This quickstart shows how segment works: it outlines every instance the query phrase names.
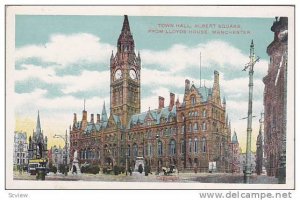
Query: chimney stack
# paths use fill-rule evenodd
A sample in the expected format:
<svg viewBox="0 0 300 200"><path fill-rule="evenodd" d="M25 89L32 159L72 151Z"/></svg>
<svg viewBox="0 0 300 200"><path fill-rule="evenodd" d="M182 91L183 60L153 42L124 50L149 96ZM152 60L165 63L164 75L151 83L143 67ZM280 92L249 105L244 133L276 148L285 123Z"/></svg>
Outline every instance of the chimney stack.
<svg viewBox="0 0 300 200"><path fill-rule="evenodd" d="M171 111L173 107L175 102L175 94L174 93L170 93L170 99L169 108Z"/></svg>
<svg viewBox="0 0 300 200"><path fill-rule="evenodd" d="M100 114L97 114L97 123L100 123Z"/></svg>
<svg viewBox="0 0 300 200"><path fill-rule="evenodd" d="M91 114L91 121L89 122L94 123L94 114Z"/></svg>
<svg viewBox="0 0 300 200"><path fill-rule="evenodd" d="M73 121L73 125L75 125L77 122L77 115L78 114L74 113Z"/></svg>
<svg viewBox="0 0 300 200"><path fill-rule="evenodd" d="M214 84L219 85L219 72L215 70L214 73Z"/></svg>
<svg viewBox="0 0 300 200"><path fill-rule="evenodd" d="M164 97L159 96L159 109L165 108L164 107Z"/></svg>
<svg viewBox="0 0 300 200"><path fill-rule="evenodd" d="M185 92L187 92L190 88L190 82L187 78L185 81Z"/></svg>
<svg viewBox="0 0 300 200"><path fill-rule="evenodd" d="M176 104L177 109L180 105L179 98L177 98L176 103Z"/></svg>
<svg viewBox="0 0 300 200"><path fill-rule="evenodd" d="M82 113L82 121L85 121L86 123L87 119L87 111L83 110Z"/></svg>

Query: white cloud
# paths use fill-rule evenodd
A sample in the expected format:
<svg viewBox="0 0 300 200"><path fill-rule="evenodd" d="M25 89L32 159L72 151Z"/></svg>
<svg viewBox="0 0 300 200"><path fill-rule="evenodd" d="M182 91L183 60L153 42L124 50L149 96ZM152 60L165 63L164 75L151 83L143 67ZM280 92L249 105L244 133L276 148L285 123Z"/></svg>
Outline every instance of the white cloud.
<svg viewBox="0 0 300 200"><path fill-rule="evenodd" d="M84 104L83 99L78 99L71 96L65 96L53 98L50 99L46 97L47 90L37 89L30 93L24 93L20 94L16 93L14 95L14 99L18 99L14 102L15 112L18 114L24 114L24 110L26 113L30 113L35 116L37 110L42 110L46 111L50 116L64 113L69 112L70 116L74 112L81 112ZM93 113L94 112L101 113L103 102L105 101L107 106L109 103L109 96L102 98L98 97L94 97L86 100L86 109ZM109 110L106 111L109 112Z"/></svg>
<svg viewBox="0 0 300 200"><path fill-rule="evenodd" d="M63 86L62 92L66 94L75 93L80 91L93 90L99 90L97 91L103 90L103 87L109 87L109 82L110 76L108 70L100 72L96 71L82 71L81 75L75 76L76 75L57 76L55 72L54 67L42 68L44 67L28 64L23 64L21 70L16 70L14 74L15 80L20 81L29 80L27 79L35 78L49 84L58 84Z"/></svg>
<svg viewBox="0 0 300 200"><path fill-rule="evenodd" d="M115 47L109 44L101 43L100 38L88 33L77 33L79 34L68 35L64 35L60 34L52 35L49 42L43 45L31 45L23 47L16 49L15 56L15 60L20 60L28 58L40 58L44 62L53 62L59 64L57 65L65 66L69 64L76 63L81 61L85 61L93 63L104 62L108 62L111 54L111 51L115 49Z"/></svg>
<svg viewBox="0 0 300 200"><path fill-rule="evenodd" d="M202 55L202 68L208 68L216 65L224 69L224 67L230 67L233 69L242 69L245 63L249 60L248 55L245 55L237 48L224 41L211 41L204 44L198 44L197 46L191 47L177 44L166 50L162 51L142 50L141 52L144 65L149 65L147 64L155 65L174 72L182 70L188 67L193 66L199 67L200 51Z"/></svg>

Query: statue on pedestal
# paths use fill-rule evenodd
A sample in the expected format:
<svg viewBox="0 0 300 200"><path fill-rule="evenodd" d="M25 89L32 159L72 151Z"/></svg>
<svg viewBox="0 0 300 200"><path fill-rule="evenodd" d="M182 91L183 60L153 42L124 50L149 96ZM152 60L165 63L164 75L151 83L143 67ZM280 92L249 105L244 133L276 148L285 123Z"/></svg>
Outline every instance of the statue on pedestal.
<svg viewBox="0 0 300 200"><path fill-rule="evenodd" d="M77 150L75 150L73 158L72 167L72 174L76 173L74 174L80 174L81 172L80 173L80 168L78 162L78 154Z"/></svg>

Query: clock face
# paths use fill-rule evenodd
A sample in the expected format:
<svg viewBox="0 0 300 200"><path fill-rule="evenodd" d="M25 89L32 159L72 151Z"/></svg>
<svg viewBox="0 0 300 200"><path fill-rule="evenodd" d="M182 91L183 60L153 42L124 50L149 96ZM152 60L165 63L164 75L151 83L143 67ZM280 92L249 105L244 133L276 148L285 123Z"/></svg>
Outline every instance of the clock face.
<svg viewBox="0 0 300 200"><path fill-rule="evenodd" d="M134 79L136 79L137 78L135 70L131 69L129 73L131 78Z"/></svg>
<svg viewBox="0 0 300 200"><path fill-rule="evenodd" d="M119 68L118 70L116 70L115 74L115 78L116 80L121 78L122 76L122 72Z"/></svg>

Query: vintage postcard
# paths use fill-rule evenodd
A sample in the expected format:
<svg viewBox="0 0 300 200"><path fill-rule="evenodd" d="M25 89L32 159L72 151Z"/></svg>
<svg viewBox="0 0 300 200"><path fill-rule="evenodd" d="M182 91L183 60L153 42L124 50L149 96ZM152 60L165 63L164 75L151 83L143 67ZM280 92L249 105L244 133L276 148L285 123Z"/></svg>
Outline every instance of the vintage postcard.
<svg viewBox="0 0 300 200"><path fill-rule="evenodd" d="M295 182L295 154L294 71L294 6L289 6L6 6L6 189L229 189L235 184L236 189L293 189Z"/></svg>

